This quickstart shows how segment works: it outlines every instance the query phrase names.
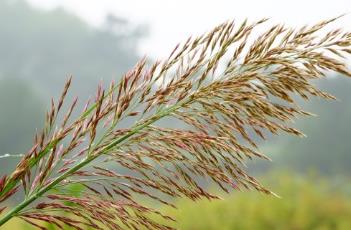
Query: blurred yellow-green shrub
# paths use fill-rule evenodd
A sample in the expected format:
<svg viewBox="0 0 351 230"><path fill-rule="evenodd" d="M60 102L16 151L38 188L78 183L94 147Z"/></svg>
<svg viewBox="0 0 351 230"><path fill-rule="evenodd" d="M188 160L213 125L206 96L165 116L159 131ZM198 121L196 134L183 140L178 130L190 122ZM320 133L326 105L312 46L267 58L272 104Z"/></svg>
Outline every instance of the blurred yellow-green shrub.
<svg viewBox="0 0 351 230"><path fill-rule="evenodd" d="M224 196L225 200L209 202L205 200L195 203L188 200L180 200L177 205L180 209L176 210L167 209L167 213L173 215L177 218L178 222L172 226L185 230L207 230L258 229L289 229L293 230L306 229L351 229L351 197L341 190L345 189L344 184L332 184L313 177L309 177L305 179L285 175L275 175L266 180L266 184L271 186L272 190L279 194L281 198L263 195L256 192L238 192L228 196ZM274 177L277 181L272 181Z"/></svg>
<svg viewBox="0 0 351 230"><path fill-rule="evenodd" d="M173 224L173 227L185 230L218 230L247 229L251 230L270 229L296 230L309 229L336 229L347 230L351 229L351 196L346 192L350 187L348 182L339 182L323 180L315 176L307 176L303 177L293 176L288 173L266 176L262 181L267 185L275 192L279 194L281 198L272 197L254 192L236 192L230 195L223 195L224 200L212 201L203 200L195 203L189 200L183 199L177 201L178 210L164 207L160 208L169 215L175 216L178 222ZM13 220L1 228L5 230L24 229L32 229L20 221Z"/></svg>

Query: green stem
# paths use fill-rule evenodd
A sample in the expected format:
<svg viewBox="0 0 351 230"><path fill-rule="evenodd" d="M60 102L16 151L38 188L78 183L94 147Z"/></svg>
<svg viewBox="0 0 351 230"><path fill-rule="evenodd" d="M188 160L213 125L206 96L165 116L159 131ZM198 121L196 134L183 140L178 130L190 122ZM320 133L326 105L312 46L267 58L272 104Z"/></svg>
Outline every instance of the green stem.
<svg viewBox="0 0 351 230"><path fill-rule="evenodd" d="M30 196L19 204L0 219L0 227L13 217L17 215L19 212L41 196L70 175L86 165L96 158L97 157L92 157L90 158L86 158L81 161L81 162L58 177L50 183Z"/></svg>
<svg viewBox="0 0 351 230"><path fill-rule="evenodd" d="M39 162L39 160L47 154L57 142L58 141L53 141L44 149L40 152L36 158L30 158L28 162L28 167L31 168ZM21 178L18 178L14 180L10 177L7 182L3 189L0 193L0 197L1 197L5 194L6 194L15 187L18 183L20 179Z"/></svg>
<svg viewBox="0 0 351 230"><path fill-rule="evenodd" d="M0 220L0 227L13 217L17 215L21 211L34 201L53 188L58 184L65 179L103 154L105 154L109 151L114 148L119 144L131 136L139 132L139 131L167 115L168 115L182 106L188 103L192 100L192 97L187 98L189 99L174 105L165 110L161 111L143 123L137 126L125 135L118 139L114 141L100 150L99 153L92 155L88 156L79 163L58 177L48 184L31 195L3 216Z"/></svg>
<svg viewBox="0 0 351 230"><path fill-rule="evenodd" d="M56 139L52 141L41 151L38 154L35 158L30 158L28 162L28 168L30 169L36 165L58 142L59 141ZM21 178L18 178L14 179L10 177L4 187L2 191L0 191L0 197L4 196L6 194L10 191L19 183L20 179ZM95 103L92 105L82 114L81 115L78 120L86 118L96 107L98 105ZM111 89L108 94L105 95L104 98L108 97L120 84L118 84Z"/></svg>

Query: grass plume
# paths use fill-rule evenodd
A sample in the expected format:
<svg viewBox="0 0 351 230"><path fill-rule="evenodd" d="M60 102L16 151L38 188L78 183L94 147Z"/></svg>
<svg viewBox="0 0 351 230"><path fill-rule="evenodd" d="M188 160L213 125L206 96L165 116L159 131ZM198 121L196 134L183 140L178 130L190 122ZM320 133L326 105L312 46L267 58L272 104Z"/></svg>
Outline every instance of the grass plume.
<svg viewBox="0 0 351 230"><path fill-rule="evenodd" d="M0 208L5 213L0 219L0 226L15 216L41 229L45 229L41 222L51 223L62 229L66 225L80 230L85 226L97 229L139 229L143 227L150 229L172 229L152 220L149 214L155 214L172 221L172 217L166 216L158 211L139 202L138 195L171 206L171 197L187 197L193 200L203 198L214 199L219 198L201 186L196 178L208 178L224 191L252 189L268 194L273 194L245 171L245 161L257 158L269 159L257 149L257 137L264 139L270 134L287 133L303 137L302 132L288 125L299 115L311 115L298 107L294 94L308 100L312 95L328 99L335 98L313 86L312 80L323 78L328 71L351 76L345 64L346 56L351 53L351 33L338 29L323 33L325 27L337 18L315 24L297 29L292 29L276 24L255 38L252 34L255 28L266 23L266 19L251 23L247 21L237 25L232 21L221 24L202 36L190 38L185 42L176 46L167 59L149 65L145 57L116 84L112 82L106 90L99 84L93 103L88 103L78 117L72 117L79 100L74 99L66 113L59 119L72 78L67 81L59 101L51 100L51 109L47 112L45 128L35 136L33 147L22 158L12 174L2 176L0 183L0 202L5 201L21 189L25 192L23 200L12 209ZM167 128L159 126L159 120L170 118L178 122L182 128ZM74 193L71 184L77 184L84 188L80 194ZM131 125L127 128L120 125L125 121Z"/></svg>

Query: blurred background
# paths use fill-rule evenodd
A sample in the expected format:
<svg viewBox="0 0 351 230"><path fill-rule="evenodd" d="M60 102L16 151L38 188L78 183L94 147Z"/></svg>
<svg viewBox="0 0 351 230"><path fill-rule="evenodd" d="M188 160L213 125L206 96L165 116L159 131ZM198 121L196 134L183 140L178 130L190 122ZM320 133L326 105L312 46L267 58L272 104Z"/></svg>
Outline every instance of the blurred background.
<svg viewBox="0 0 351 230"><path fill-rule="evenodd" d="M145 54L152 60L163 59L178 42L186 40L188 36L203 33L222 21L235 19L239 21L246 18L253 20L270 16L272 24L278 22L295 27L351 12L351 2L339 0L318 2L300 0L288 2L246 0L241 2L220 0L214 1L168 1L154 0L148 1L84 0L0 0L0 155L26 152L31 145L34 133L44 124L44 114L50 103L50 98L59 96L66 78L73 76L72 92L84 103L94 92L99 81L108 82L112 79L118 80L122 74L130 68ZM260 143L261 150L273 159L273 163L256 161L249 165L251 172L261 178L265 185L281 196L281 199L265 196L255 193L234 193L226 196L226 201L210 202L204 201L194 204L186 200L177 201L180 210L165 210L177 216L178 222L175 226L186 229L351 229L351 141L351 80L338 76L330 76L327 80L316 83L323 89L338 97L338 101L313 100L309 102L301 102L305 109L317 114L318 117L299 120L296 124L308 137L303 139L286 136L282 136ZM12 170L19 159L13 158L0 158L0 175ZM330 27L342 27L351 30L351 15L347 14ZM12 222L3 229L29 229L21 223Z"/></svg>

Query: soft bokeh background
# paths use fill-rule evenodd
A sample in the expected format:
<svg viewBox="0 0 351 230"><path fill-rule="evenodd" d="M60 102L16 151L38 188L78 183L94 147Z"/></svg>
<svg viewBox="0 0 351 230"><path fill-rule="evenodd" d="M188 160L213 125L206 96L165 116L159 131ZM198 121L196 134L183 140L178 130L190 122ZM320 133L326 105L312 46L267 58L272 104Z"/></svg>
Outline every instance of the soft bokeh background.
<svg viewBox="0 0 351 230"><path fill-rule="evenodd" d="M234 19L241 20L245 18L252 20L270 16L272 23L279 22L295 27L347 13L351 10L350 0L318 1L259 1L247 0L242 2L221 0L211 1L169 1L153 0L149 1L81 0L0 0L0 155L7 153L23 153L30 147L33 135L43 124L43 116L51 97L57 97L61 90L65 80L70 75L74 76L73 91L83 103L93 93L99 81L107 82L112 79L118 80L122 73L134 65L139 58L146 54L152 61L164 57L178 42L183 41L190 35L204 32L222 21ZM264 181L266 185L282 196L282 200L253 193L236 193L229 195L225 201L192 203L186 200L177 201L180 210L165 210L176 215L180 229L351 229L351 188L350 184L351 166L351 80L331 75L327 80L319 83L320 87L338 97L339 101L333 102L317 100L302 103L305 108L319 115L317 118L310 118L298 121L296 125L306 133L309 138L301 139L283 136L261 143L261 149L273 159L273 163L255 162L250 165L250 170ZM18 159L0 158L0 174L11 171ZM347 14L331 27L342 27L349 31L351 27L351 14ZM11 222L3 229L29 229L20 222Z"/></svg>

